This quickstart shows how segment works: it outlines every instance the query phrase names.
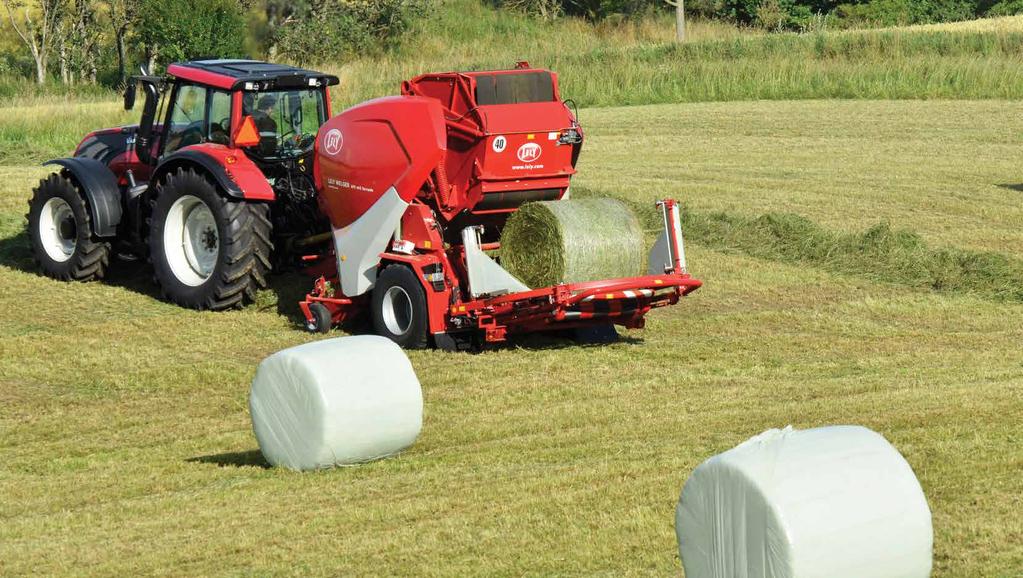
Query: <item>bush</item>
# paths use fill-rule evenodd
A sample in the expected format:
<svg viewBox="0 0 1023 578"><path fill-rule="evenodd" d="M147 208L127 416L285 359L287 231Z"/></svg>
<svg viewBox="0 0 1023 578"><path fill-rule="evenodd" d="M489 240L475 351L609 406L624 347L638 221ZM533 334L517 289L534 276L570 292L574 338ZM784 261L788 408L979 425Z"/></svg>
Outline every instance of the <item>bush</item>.
<svg viewBox="0 0 1023 578"><path fill-rule="evenodd" d="M297 15L293 22L280 27L273 35L273 44L277 55L300 62L324 62L328 60L380 52L392 44L406 32L415 20L425 16L429 5L427 0L325 0L314 4L306 13Z"/></svg>
<svg viewBox="0 0 1023 578"><path fill-rule="evenodd" d="M871 0L863 4L843 4L836 7L835 14L842 26L851 27L867 25L880 26L892 26L965 20L975 17L975 6L967 0Z"/></svg>
<svg viewBox="0 0 1023 578"><path fill-rule="evenodd" d="M564 14L564 4L562 0L491 0L490 3L496 7L521 11L527 14L546 20L553 20Z"/></svg>
<svg viewBox="0 0 1023 578"><path fill-rule="evenodd" d="M987 12L987 16L1009 16L1023 13L1023 0L1004 0L992 6Z"/></svg>

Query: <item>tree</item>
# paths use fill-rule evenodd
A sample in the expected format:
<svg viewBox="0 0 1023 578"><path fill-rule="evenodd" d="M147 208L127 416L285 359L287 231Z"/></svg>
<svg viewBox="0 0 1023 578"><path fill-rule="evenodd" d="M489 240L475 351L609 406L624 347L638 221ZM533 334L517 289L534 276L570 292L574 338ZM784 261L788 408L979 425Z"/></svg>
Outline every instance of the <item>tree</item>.
<svg viewBox="0 0 1023 578"><path fill-rule="evenodd" d="M65 0L64 8L57 29L57 53L59 60L60 77L63 83L70 84L80 81L92 83L96 82L101 35L95 0Z"/></svg>
<svg viewBox="0 0 1023 578"><path fill-rule="evenodd" d="M29 5L21 3L17 0L2 0L13 28L21 39L29 49L36 65L36 77L39 84L45 83L47 70L47 62L52 45L52 38L60 22L65 7L62 0L38 0L39 15L38 20L33 20ZM14 11L19 8L23 9L23 26L19 26Z"/></svg>
<svg viewBox="0 0 1023 578"><path fill-rule="evenodd" d="M125 48L126 38L133 25L135 24L139 8L139 0L109 0L108 5L111 25L113 29L117 59L119 83L123 85L127 80L126 52Z"/></svg>
<svg viewBox="0 0 1023 578"><path fill-rule="evenodd" d="M686 29L684 5L684 0L664 0L669 5L675 7L676 21L676 38L678 42L684 42L686 38Z"/></svg>
<svg viewBox="0 0 1023 578"><path fill-rule="evenodd" d="M245 23L239 2L232 0L141 0L139 6L138 21L144 23L135 31L145 47L147 60L157 59L164 63L204 57L236 57L242 55L245 35Z"/></svg>

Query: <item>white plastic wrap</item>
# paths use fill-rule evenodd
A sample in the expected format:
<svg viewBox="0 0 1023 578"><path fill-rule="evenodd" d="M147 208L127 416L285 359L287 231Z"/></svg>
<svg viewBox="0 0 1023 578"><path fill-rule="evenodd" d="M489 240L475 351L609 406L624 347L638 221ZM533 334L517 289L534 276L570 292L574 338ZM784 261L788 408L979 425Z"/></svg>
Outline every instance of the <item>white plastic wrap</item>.
<svg viewBox="0 0 1023 578"><path fill-rule="evenodd" d="M254 432L262 452L269 463L297 470L308 470L363 462L397 453L413 443L421 430L423 405L421 388L410 362L399 346L385 338L377 336L353 336L318 341L279 351L263 360L252 382L250 408Z"/></svg>
<svg viewBox="0 0 1023 578"><path fill-rule="evenodd" d="M708 460L695 469L682 490L676 513L676 530L680 554L687 578L926 578L931 572L933 536L930 511L919 483L907 461L881 435L861 426L835 426L799 431L790 428L770 430Z"/></svg>

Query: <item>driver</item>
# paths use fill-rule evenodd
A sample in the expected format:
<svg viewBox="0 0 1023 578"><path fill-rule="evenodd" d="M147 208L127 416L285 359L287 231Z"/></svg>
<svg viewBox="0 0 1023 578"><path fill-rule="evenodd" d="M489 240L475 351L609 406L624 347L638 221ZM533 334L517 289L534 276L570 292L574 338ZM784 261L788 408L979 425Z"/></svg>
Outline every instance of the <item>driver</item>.
<svg viewBox="0 0 1023 578"><path fill-rule="evenodd" d="M277 146L277 124L272 116L277 103L277 97L271 94L267 94L259 98L257 105L256 110L253 114L253 118L260 136L260 149L264 155L269 156L275 154Z"/></svg>

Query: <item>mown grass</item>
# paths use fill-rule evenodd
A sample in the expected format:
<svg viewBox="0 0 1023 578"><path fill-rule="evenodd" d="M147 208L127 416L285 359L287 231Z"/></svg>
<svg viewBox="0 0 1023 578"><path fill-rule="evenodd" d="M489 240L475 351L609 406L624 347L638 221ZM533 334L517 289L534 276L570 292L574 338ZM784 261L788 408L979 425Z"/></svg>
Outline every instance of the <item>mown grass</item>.
<svg viewBox="0 0 1023 578"><path fill-rule="evenodd" d="M424 386L427 413L421 440L399 457L354 468L303 474L264 468L247 417L247 387L260 358L280 348L315 339L296 326L295 294L306 282L293 276L279 277L257 306L220 315L183 310L157 300L146 267L119 265L106 283L63 284L38 276L30 266L23 228L27 189L46 169L0 165L0 491L0 574L7 575L656 575L678 575L672 512L682 483L698 462L769 427L859 423L881 432L904 454L923 484L935 521L935 576L1013 576L1023 565L1023 515L1019 415L1023 415L1023 305L824 267L821 259L790 259L788 242L772 249L771 237L839 242L880 220L919 231L931 251L963 245L1013 253L1016 192L996 186L1014 173L1013 137L1018 121L992 103L767 102L582 110L588 138L577 183L642 204L660 196L676 196L707 222L687 226L690 268L706 285L678 307L652 313L647 328L612 346L583 347L544 337L478 355L415 352L410 356ZM757 216L772 210L810 215L799 227L767 227ZM978 237L951 230L950 214Z"/></svg>
<svg viewBox="0 0 1023 578"><path fill-rule="evenodd" d="M583 110L580 114L586 137L574 185L647 202L670 195L684 201L691 209L705 213L720 212L754 218L770 212L795 213L836 232L856 233L883 222L918 233L931 246L996 252L1017 256L1023 253L1023 167L1019 164L1023 142L1023 118L1018 101L803 101L795 102L706 103Z"/></svg>
<svg viewBox="0 0 1023 578"><path fill-rule="evenodd" d="M1023 302L1023 259L992 251L972 251L955 248L932 248L914 231L893 229L888 223L880 223L862 232L840 233L826 229L804 217L791 213L770 213L756 217L724 213L703 213L682 209L682 223L686 234L704 246L724 250L738 251L758 258L818 267L875 281L946 293L969 294L1000 301ZM660 214L646 203L632 202L632 210L643 217L648 231L655 233L662 227ZM582 190L582 196L601 196L600 192Z"/></svg>

